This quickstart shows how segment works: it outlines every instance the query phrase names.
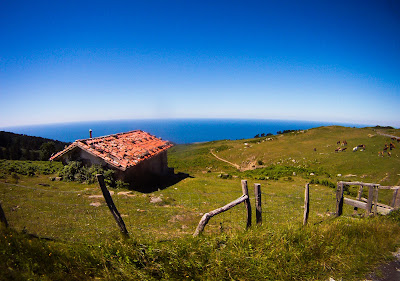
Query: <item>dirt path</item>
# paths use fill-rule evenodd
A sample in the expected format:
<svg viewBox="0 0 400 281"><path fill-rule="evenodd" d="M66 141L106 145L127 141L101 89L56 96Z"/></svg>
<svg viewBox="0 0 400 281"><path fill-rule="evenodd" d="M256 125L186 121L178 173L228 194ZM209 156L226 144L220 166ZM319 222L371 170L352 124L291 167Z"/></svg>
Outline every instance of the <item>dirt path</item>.
<svg viewBox="0 0 400 281"><path fill-rule="evenodd" d="M240 170L240 166L234 163L228 161L222 158L221 158L214 153L213 148L212 150L211 148L210 153L219 160L229 164L236 168L236 169Z"/></svg>
<svg viewBox="0 0 400 281"><path fill-rule="evenodd" d="M396 136L383 133L379 131L377 131L377 134L391 138L395 138L396 140L400 140L400 137Z"/></svg>

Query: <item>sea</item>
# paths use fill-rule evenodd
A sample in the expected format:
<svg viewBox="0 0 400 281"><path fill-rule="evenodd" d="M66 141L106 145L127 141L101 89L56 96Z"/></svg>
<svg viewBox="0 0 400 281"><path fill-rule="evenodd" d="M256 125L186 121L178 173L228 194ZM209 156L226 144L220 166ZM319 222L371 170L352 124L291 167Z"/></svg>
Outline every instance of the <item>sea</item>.
<svg viewBox="0 0 400 281"><path fill-rule="evenodd" d="M89 130L92 130L92 136L96 137L135 130L142 130L161 138L177 144L185 144L218 140L235 140L252 138L258 134L275 134L280 131L289 130L304 130L322 126L337 125L351 127L364 127L367 125L306 121L272 120L238 119L149 119L147 120L140 120L96 121L53 124L10 127L0 128L0 130L14 133L40 137L67 142L72 142L78 139L84 139L89 138Z"/></svg>

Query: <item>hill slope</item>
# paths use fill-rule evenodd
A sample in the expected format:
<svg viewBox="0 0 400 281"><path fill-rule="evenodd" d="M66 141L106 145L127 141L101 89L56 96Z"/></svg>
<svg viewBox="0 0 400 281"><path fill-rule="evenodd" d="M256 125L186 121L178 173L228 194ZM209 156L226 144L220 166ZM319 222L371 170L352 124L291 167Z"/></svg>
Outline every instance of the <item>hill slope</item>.
<svg viewBox="0 0 400 281"><path fill-rule="evenodd" d="M244 171L268 167L272 165L285 166L304 169L313 173L317 176L325 176L332 179L332 181L345 180L372 182L384 185L400 185L400 145L389 137L381 134L400 135L400 130L379 128L353 128L333 126L324 127L255 139L232 141L222 141L199 144L195 144L188 146L179 146L171 150L170 157L170 164L178 169L196 173L204 170L217 172L222 171L239 175ZM385 145L392 142L396 148L389 149L382 156L378 153L383 151ZM353 153L353 148L359 145L366 145L363 149L359 148ZM222 162L212 155L211 150L217 156L227 161ZM226 163L229 162L240 166L240 172L232 165ZM345 151L334 151L339 148ZM345 140L348 145L342 145Z"/></svg>

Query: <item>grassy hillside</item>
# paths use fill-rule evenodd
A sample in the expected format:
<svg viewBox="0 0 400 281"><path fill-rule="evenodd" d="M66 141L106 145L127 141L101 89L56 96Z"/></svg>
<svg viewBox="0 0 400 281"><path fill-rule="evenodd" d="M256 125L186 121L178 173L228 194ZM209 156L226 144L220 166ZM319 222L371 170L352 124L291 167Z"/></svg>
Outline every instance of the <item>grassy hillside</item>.
<svg viewBox="0 0 400 281"><path fill-rule="evenodd" d="M208 153L212 147L218 156L238 165L243 169L251 169L257 167L273 165L283 165L295 167L302 167L323 173L335 180L348 179L379 183L383 185L400 185L400 157L400 144L383 135L378 132L399 135L399 130L388 130L372 128L352 128L336 127L324 127L301 131L269 137L248 140L230 141L224 141L191 146L191 150L197 154L202 153L206 160L199 166L195 163L188 162L189 170L197 167L205 164L218 170L227 167L216 163ZM382 157L378 156L378 152L383 150L384 146L392 141L397 147L391 150L391 158L386 154ZM363 143L367 148L363 151L352 152L352 148ZM337 147L343 148L348 147L345 152L334 152ZM179 153L180 158L185 156L178 147L174 152ZM342 146L336 142L347 140L347 146Z"/></svg>
<svg viewBox="0 0 400 281"><path fill-rule="evenodd" d="M231 141L221 141L174 147L170 152L169 164L178 170L188 172L194 175L205 174L223 174L244 179L253 179L263 184L275 184L275 179L290 181L325 181L335 186L338 181L359 181L384 185L400 185L400 144L383 134L400 135L400 130L384 128L353 128L333 126L324 127L255 139ZM385 204L390 204L392 192L380 191L380 201ZM396 147L390 151L391 157L386 152L383 157L378 154L386 145L392 142ZM240 166L240 169L218 159L209 152L211 151L219 157L232 163ZM353 148L361 144L365 144L365 149L353 152ZM341 152L335 152L336 148L347 149ZM336 144L340 142L346 141L347 145ZM353 195L357 189L352 189Z"/></svg>
<svg viewBox="0 0 400 281"><path fill-rule="evenodd" d="M395 185L399 183L400 175L397 144L390 157L378 157L378 152L390 139L377 134L376 128L359 129L338 127L324 127L310 130L263 138L234 141L223 141L177 146L169 150L169 166L190 176L172 186L149 194L123 189L112 189L114 202L122 216L130 235L129 239L123 240L96 184L52 181L49 172L61 168L58 164L38 163L33 174L18 173L18 168L25 170L36 163L0 161L0 200L11 229L1 228L0 245L0 279L55 279L80 280L84 279L119 280L326 280L330 277L361 281L378 263L389 259L400 243L400 215L397 211L388 217L379 216L367 218L361 209L355 217L350 206L344 205L344 216L336 218L332 215L335 210L335 190L328 186L312 184L310 194L311 202L309 223L307 227L302 226L304 187L306 183L316 179L335 185L338 179L357 180ZM203 214L224 205L241 196L240 179L248 179L251 203L254 204L253 185L260 182L262 190L263 225L254 226L246 231L245 208L240 205L211 219L202 236L193 239L192 235ZM335 153L337 140L347 140L349 149L345 152ZM379 200L386 204L392 194L379 193ZM365 151L351 152L352 147L365 143ZM240 170L215 157L210 151L221 158L241 166ZM384 132L400 135L399 130L381 129Z"/></svg>
<svg viewBox="0 0 400 281"><path fill-rule="evenodd" d="M324 127L274 136L247 140L213 142L186 146L179 146L171 150L170 162L172 166L195 173L208 168L212 171L226 170L233 171L230 166L219 161L209 153L211 149L220 157L240 166L242 170L246 170L273 165L281 165L306 168L325 174L335 180L347 178L369 182L375 182L385 185L400 185L400 164L400 144L378 133L383 133L395 135L400 135L399 130L389 129L361 128L363 129L332 126L333 127ZM397 147L391 151L391 158L385 153L384 157L379 157L378 152L382 151L385 145L393 142ZM353 147L364 143L366 149L362 151L353 152ZM342 146L336 142L347 140L347 146ZM348 148L343 152L334 152L338 148Z"/></svg>

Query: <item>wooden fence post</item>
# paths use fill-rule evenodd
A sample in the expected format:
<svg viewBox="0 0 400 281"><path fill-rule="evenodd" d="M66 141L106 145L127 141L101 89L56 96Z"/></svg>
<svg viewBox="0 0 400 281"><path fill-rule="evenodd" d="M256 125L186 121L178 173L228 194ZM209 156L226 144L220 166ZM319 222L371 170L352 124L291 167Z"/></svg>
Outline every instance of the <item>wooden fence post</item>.
<svg viewBox="0 0 400 281"><path fill-rule="evenodd" d="M261 196L261 185L256 183L255 185L254 183L255 193L256 217L256 223L258 224L262 224L262 213Z"/></svg>
<svg viewBox="0 0 400 281"><path fill-rule="evenodd" d="M0 222L6 227L8 227L8 223L6 219L5 214L2 208L1 203L0 206Z"/></svg>
<svg viewBox="0 0 400 281"><path fill-rule="evenodd" d="M305 190L304 207L303 224L304 225L306 225L308 220L309 212L309 184L308 182L305 186Z"/></svg>
<svg viewBox="0 0 400 281"><path fill-rule="evenodd" d="M360 185L360 187L358 191L357 200L358 201L360 201L362 196L363 190L363 185ZM358 207L354 207L354 213L357 213Z"/></svg>
<svg viewBox="0 0 400 281"><path fill-rule="evenodd" d="M96 176L106 202L113 216L117 223L124 238L130 237L129 236L129 235L123 220L115 205L114 204L110 194L107 188L106 187L104 180L104 176L101 174L97 174Z"/></svg>
<svg viewBox="0 0 400 281"><path fill-rule="evenodd" d="M377 212L378 199L379 185L376 185L373 187L374 191L374 210L373 212L376 216Z"/></svg>
<svg viewBox="0 0 400 281"><path fill-rule="evenodd" d="M368 189L368 194L367 209L366 210L368 215L370 215L372 210L372 206L374 191L374 187L372 185L368 186L369 190Z"/></svg>
<svg viewBox="0 0 400 281"><path fill-rule="evenodd" d="M249 228L251 225L251 221L252 217L251 212L251 207L250 200L248 195L248 191L247 180L241 180L242 188L243 195L247 195L247 199L244 202L246 207L247 213L247 223L246 227Z"/></svg>
<svg viewBox="0 0 400 281"><path fill-rule="evenodd" d="M392 200L391 207L395 208L396 207L396 203L398 191L400 189L396 188L398 189L394 189L393 194Z"/></svg>
<svg viewBox="0 0 400 281"><path fill-rule="evenodd" d="M341 215L342 215L343 209L343 182L339 182L337 183L336 198L336 215L337 217Z"/></svg>

